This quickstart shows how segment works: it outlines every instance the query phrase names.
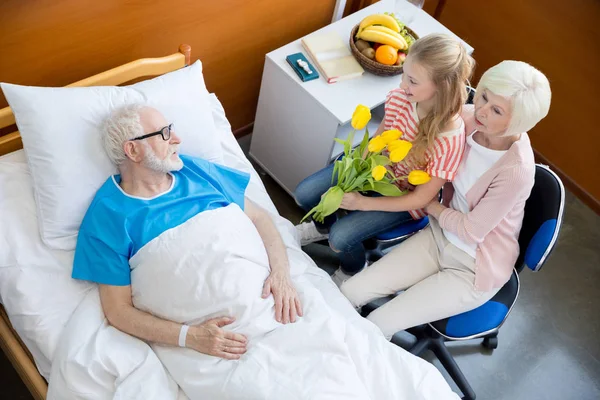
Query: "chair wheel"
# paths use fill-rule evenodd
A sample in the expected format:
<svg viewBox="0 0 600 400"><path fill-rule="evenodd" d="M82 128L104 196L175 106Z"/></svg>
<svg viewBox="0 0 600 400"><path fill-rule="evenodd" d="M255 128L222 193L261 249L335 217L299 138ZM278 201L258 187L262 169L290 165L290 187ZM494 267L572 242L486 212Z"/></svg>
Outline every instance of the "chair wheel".
<svg viewBox="0 0 600 400"><path fill-rule="evenodd" d="M485 337L482 343L483 348L484 347L492 350L497 348L498 346L498 338L496 337Z"/></svg>

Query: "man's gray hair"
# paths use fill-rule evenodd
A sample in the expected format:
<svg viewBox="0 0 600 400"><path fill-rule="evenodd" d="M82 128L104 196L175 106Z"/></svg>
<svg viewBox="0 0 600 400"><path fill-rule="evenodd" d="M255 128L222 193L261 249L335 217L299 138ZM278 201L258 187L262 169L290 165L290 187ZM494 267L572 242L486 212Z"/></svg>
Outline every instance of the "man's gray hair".
<svg viewBox="0 0 600 400"><path fill-rule="evenodd" d="M121 166L127 158L123 148L124 143L127 141L144 134L139 115L140 111L144 106L140 104L131 104L114 110L104 123L102 128L103 144L106 152L111 160L117 167Z"/></svg>

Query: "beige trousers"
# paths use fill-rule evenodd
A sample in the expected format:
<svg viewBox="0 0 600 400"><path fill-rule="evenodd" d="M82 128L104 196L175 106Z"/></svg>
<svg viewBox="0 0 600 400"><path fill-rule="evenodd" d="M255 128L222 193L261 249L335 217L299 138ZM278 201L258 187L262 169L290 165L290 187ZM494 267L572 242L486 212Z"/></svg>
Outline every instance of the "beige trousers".
<svg viewBox="0 0 600 400"><path fill-rule="evenodd" d="M430 226L402 243L381 259L346 281L340 289L355 307L360 307L376 299L403 291L390 301L372 312L367 318L379 326L388 340L397 332L412 327L459 314L478 307L496 295L498 288L488 292L481 292L474 289L475 271L475 259L449 242L444 235L436 220L430 217Z"/></svg>

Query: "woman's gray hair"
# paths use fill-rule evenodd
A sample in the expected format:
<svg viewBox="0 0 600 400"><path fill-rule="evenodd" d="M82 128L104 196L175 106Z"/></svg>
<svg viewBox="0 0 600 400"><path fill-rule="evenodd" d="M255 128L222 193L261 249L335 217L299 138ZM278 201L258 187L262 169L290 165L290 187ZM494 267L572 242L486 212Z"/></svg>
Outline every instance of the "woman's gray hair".
<svg viewBox="0 0 600 400"><path fill-rule="evenodd" d="M111 161L118 167L127 159L123 146L125 142L139 136L143 135L143 128L141 124L139 112L145 107L140 104L131 104L114 110L105 121L102 128L102 132L103 146Z"/></svg>
<svg viewBox="0 0 600 400"><path fill-rule="evenodd" d="M475 102L486 88L496 95L508 98L512 105L512 116L505 135L513 135L527 132L548 114L551 101L551 91L549 81L543 73L525 62L506 60L488 69L482 76L477 87Z"/></svg>

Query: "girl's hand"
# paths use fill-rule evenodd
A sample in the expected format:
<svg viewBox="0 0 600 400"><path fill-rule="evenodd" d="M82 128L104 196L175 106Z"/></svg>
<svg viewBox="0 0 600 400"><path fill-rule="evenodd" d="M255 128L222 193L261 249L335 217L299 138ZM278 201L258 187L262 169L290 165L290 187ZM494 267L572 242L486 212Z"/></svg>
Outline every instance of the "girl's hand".
<svg viewBox="0 0 600 400"><path fill-rule="evenodd" d="M445 209L446 207L439 203L438 199L433 199L426 205L425 210L428 215L435 218L435 219L439 219L440 215Z"/></svg>
<svg viewBox="0 0 600 400"><path fill-rule="evenodd" d="M365 196L364 196L357 192L351 192L349 193L344 193L340 207L340 208L351 211L356 210L363 210L364 204Z"/></svg>

